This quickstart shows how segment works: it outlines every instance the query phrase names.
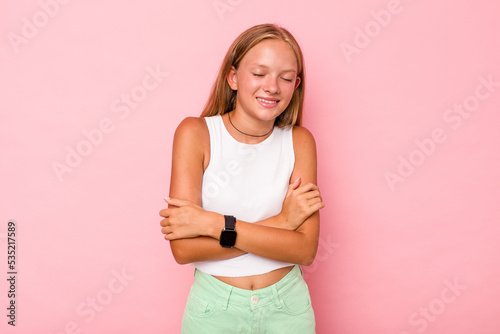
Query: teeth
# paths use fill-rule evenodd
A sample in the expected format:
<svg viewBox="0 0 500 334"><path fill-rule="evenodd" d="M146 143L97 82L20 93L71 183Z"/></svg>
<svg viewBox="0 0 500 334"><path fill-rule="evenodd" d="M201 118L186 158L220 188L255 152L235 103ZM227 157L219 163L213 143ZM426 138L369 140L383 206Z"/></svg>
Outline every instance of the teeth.
<svg viewBox="0 0 500 334"><path fill-rule="evenodd" d="M256 98L259 100L265 103L276 103L279 101L272 101L266 100L262 98Z"/></svg>

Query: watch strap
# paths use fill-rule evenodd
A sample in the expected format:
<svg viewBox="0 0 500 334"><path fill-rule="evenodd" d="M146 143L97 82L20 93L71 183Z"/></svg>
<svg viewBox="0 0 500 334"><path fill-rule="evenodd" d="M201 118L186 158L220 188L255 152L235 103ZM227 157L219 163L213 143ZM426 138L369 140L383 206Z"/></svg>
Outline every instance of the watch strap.
<svg viewBox="0 0 500 334"><path fill-rule="evenodd" d="M225 223L225 230L235 230L236 219L234 216L228 215L224 215Z"/></svg>

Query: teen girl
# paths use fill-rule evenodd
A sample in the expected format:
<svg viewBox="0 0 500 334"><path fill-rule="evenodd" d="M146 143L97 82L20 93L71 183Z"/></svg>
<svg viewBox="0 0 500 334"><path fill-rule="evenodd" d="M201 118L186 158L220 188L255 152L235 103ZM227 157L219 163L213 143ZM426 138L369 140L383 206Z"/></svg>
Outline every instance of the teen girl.
<svg viewBox="0 0 500 334"><path fill-rule="evenodd" d="M182 322L182 333L206 334L211 333L253 333L302 334L315 333L315 319L307 286L302 277L301 265L310 265L314 260L318 246L319 226L319 209L324 207L316 182L316 152L314 139L309 131L300 126L304 94L304 65L301 50L293 36L286 30L275 25L264 24L252 27L240 35L232 44L226 55L206 106L200 118L189 117L182 121L174 134L170 191L170 198L164 198L170 207L160 211L162 232L170 243L175 260L181 264L191 263L195 268L195 279L188 298Z"/></svg>

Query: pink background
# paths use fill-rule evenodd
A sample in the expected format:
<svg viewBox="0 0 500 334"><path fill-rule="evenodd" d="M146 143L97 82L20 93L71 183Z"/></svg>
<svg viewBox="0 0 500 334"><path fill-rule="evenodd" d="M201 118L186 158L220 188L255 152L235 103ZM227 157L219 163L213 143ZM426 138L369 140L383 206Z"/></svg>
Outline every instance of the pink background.
<svg viewBox="0 0 500 334"><path fill-rule="evenodd" d="M456 0L300 1L228 0L210 1L96 1L17 0L0 2L0 13L1 171L0 229L1 269L1 333L178 333L185 301L192 279L193 267L176 265L160 231L158 211L165 207L162 197L168 195L171 146L174 129L184 117L199 115L226 49L238 34L254 24L273 22L285 26L296 36L304 51L307 69L307 89L304 124L316 137L319 159L319 185L327 206L321 213L321 242L315 263L304 270L313 300L318 333L359 334L411 334L416 333L499 334L500 162L499 156L500 54L500 7L497 2ZM7 221L17 221L17 327L7 326Z"/></svg>

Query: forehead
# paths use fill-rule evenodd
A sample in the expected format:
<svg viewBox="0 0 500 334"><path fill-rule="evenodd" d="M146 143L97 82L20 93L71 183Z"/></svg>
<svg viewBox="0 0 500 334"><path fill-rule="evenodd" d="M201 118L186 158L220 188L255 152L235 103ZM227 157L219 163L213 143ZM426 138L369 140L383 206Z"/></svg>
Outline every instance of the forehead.
<svg viewBox="0 0 500 334"><path fill-rule="evenodd" d="M276 67L297 70L297 61L295 53L290 45L284 41L276 39L267 39L262 41L250 49L243 58L241 63L242 65L253 66Z"/></svg>

